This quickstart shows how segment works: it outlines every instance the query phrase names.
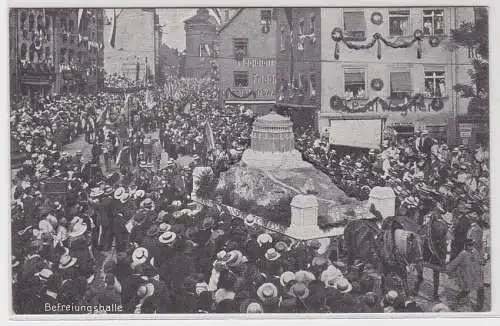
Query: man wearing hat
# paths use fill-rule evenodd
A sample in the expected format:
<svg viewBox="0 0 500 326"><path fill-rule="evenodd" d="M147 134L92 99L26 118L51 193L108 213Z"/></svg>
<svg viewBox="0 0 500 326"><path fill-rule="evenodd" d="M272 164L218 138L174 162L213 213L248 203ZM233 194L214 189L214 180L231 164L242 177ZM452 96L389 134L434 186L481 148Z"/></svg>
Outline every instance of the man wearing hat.
<svg viewBox="0 0 500 326"><path fill-rule="evenodd" d="M482 260L483 258L474 246L474 241L468 238L465 242L465 248L458 255L455 259L448 264L446 269L448 272L450 277L457 279L460 290L460 292L455 298L457 306L463 297L464 298L468 296L470 292L475 291L477 292L477 305L473 307L475 311L481 311L484 304L484 292Z"/></svg>

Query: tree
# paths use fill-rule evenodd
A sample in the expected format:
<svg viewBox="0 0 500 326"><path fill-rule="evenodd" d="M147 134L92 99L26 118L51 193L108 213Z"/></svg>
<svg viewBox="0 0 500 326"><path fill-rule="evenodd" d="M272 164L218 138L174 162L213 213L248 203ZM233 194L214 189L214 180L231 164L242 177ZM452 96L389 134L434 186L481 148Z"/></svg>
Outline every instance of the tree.
<svg viewBox="0 0 500 326"><path fill-rule="evenodd" d="M468 71L472 82L469 84L457 84L453 87L457 92L461 93L463 97L472 99L469 105L469 113L486 113L488 102L489 78L489 54L488 31L488 9L485 7L474 8L475 16L475 23L469 23L463 22L458 29L451 31L451 39L454 45L467 48L469 56L471 58L472 68Z"/></svg>

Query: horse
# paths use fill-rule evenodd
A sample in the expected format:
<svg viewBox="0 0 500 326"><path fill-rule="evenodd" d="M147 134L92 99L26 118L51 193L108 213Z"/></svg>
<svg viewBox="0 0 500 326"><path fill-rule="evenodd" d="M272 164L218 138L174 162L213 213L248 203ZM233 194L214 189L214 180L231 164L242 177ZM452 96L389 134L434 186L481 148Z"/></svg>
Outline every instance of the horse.
<svg viewBox="0 0 500 326"><path fill-rule="evenodd" d="M423 266L433 269L433 299L437 301L439 299L438 294L440 279L440 272L444 270L445 265L448 259L448 251L449 243L452 237L451 232L452 227L446 221L435 214L431 213L426 215L423 225L418 225L411 219L406 216L389 217L385 222L391 225L397 225L397 227L413 234L417 237L414 241L417 241L415 250L418 246L421 253L420 262L415 265L417 273L417 280L413 290L414 294L417 294L423 281ZM412 253L419 253L417 250Z"/></svg>
<svg viewBox="0 0 500 326"><path fill-rule="evenodd" d="M344 242L348 260L347 262L348 266L352 266L356 259L375 266L382 276L382 288L386 283L388 277L395 275L401 280L403 288L406 294L410 294L408 283L408 269L415 268L419 275L423 275L423 242L420 236L415 232L404 230L403 224L394 219L388 218L379 226L380 219L361 219L352 221L348 223L344 230Z"/></svg>

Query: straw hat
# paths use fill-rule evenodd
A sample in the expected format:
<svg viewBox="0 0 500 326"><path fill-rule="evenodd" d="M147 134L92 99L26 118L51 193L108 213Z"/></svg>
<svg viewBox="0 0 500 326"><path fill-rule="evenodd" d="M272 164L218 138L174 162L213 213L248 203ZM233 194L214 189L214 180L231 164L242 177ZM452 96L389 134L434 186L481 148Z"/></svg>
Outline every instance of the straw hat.
<svg viewBox="0 0 500 326"><path fill-rule="evenodd" d="M36 276L42 281L48 281L48 280L53 274L53 273L50 269L44 268L40 272L33 274Z"/></svg>
<svg viewBox="0 0 500 326"><path fill-rule="evenodd" d="M303 283L297 283L293 285L290 292L295 297L302 300L307 298L309 296L310 292L307 286Z"/></svg>
<svg viewBox="0 0 500 326"><path fill-rule="evenodd" d="M288 249L288 245L283 241L279 241L274 245L276 246L274 246L277 251L281 253L287 251Z"/></svg>
<svg viewBox="0 0 500 326"><path fill-rule="evenodd" d="M280 277L280 284L284 287L286 287L290 282L295 281L295 273L294 273L290 271L285 271Z"/></svg>
<svg viewBox="0 0 500 326"><path fill-rule="evenodd" d="M66 269L72 266L74 266L77 260L77 258L75 257L73 257L68 254L65 254L61 256L59 262L59 269Z"/></svg>
<svg viewBox="0 0 500 326"><path fill-rule="evenodd" d="M262 313L264 312L262 307L261 304L255 302L251 302L247 307L246 312L249 313Z"/></svg>
<svg viewBox="0 0 500 326"><path fill-rule="evenodd" d="M87 224L82 222L83 223L78 223L74 225L72 230L69 234L69 237L73 237L72 238L80 236L84 234L87 230Z"/></svg>
<svg viewBox="0 0 500 326"><path fill-rule="evenodd" d="M120 200L123 195L125 192L125 188L121 187L117 188L114 192L114 197L116 200Z"/></svg>
<svg viewBox="0 0 500 326"><path fill-rule="evenodd" d="M130 194L126 192L124 192L120 197L119 199L122 204L123 204L127 203L130 198L131 198L131 194Z"/></svg>
<svg viewBox="0 0 500 326"><path fill-rule="evenodd" d="M399 295L398 292L394 291L395 290L390 290L385 296L386 301L390 304L394 304Z"/></svg>
<svg viewBox="0 0 500 326"><path fill-rule="evenodd" d="M262 233L264 234L261 234L257 237L257 241L261 246L266 243L272 243L273 240L272 239L271 235L270 235L267 233Z"/></svg>
<svg viewBox="0 0 500 326"><path fill-rule="evenodd" d="M92 188L91 191L90 196L91 198L95 198L100 196L104 194L104 191L99 188Z"/></svg>
<svg viewBox="0 0 500 326"><path fill-rule="evenodd" d="M114 191L112 187L108 185L106 185L104 191L104 195L111 195Z"/></svg>
<svg viewBox="0 0 500 326"><path fill-rule="evenodd" d="M265 258L270 261L274 261L280 258L281 256L281 254L274 248L270 248L266 251L265 256Z"/></svg>
<svg viewBox="0 0 500 326"><path fill-rule="evenodd" d="M256 220L254 216L253 215L249 215L245 217L244 221L245 225L249 226L253 226L256 222Z"/></svg>
<svg viewBox="0 0 500 326"><path fill-rule="evenodd" d="M145 191L143 190L137 190L134 194L134 198L137 199L143 198L145 195Z"/></svg>
<svg viewBox="0 0 500 326"><path fill-rule="evenodd" d="M169 231L173 227L170 224L166 223L160 223L159 228L158 226L158 230L162 233Z"/></svg>
<svg viewBox="0 0 500 326"><path fill-rule="evenodd" d="M345 278L341 277L336 280L334 286L339 292L344 293L349 293L351 290L352 292L352 284Z"/></svg>
<svg viewBox="0 0 500 326"><path fill-rule="evenodd" d="M149 256L148 250L147 249L142 247L139 247L135 249L132 255L132 259L134 263L138 265L146 262Z"/></svg>
<svg viewBox="0 0 500 326"><path fill-rule="evenodd" d="M257 295L261 301L266 302L273 299L277 298L278 294L278 290L276 286L274 284L270 283L263 283L257 290Z"/></svg>
<svg viewBox="0 0 500 326"><path fill-rule="evenodd" d="M158 239L160 243L166 244L170 244L174 242L176 238L176 233L169 231L167 231L160 235Z"/></svg>

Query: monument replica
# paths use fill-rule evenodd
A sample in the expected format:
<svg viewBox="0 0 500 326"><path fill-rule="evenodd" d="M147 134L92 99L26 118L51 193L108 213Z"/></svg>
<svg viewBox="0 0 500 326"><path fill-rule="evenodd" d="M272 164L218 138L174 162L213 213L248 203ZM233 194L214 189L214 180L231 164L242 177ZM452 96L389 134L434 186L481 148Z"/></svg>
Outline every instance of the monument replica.
<svg viewBox="0 0 500 326"><path fill-rule="evenodd" d="M242 160L226 171L221 173L214 191L208 194L214 198L218 197L224 205L235 208L239 211L282 225L286 235L299 240L308 240L342 235L347 216L366 217L365 214L369 214L365 203L349 197L334 185L329 177L309 163L302 160L300 152L295 149L293 129L293 125L289 118L273 112L255 119L251 136L251 146L242 154ZM200 167L193 173L194 177L205 168ZM197 189L195 183L192 190Z"/></svg>
<svg viewBox="0 0 500 326"><path fill-rule="evenodd" d="M246 150L243 155L242 160L247 166L263 169L273 169L277 168L282 169L310 167L310 164L302 160L300 152L295 149L293 129L293 124L289 118L280 115L274 112L268 114L257 118L253 125L251 137L251 148Z"/></svg>

